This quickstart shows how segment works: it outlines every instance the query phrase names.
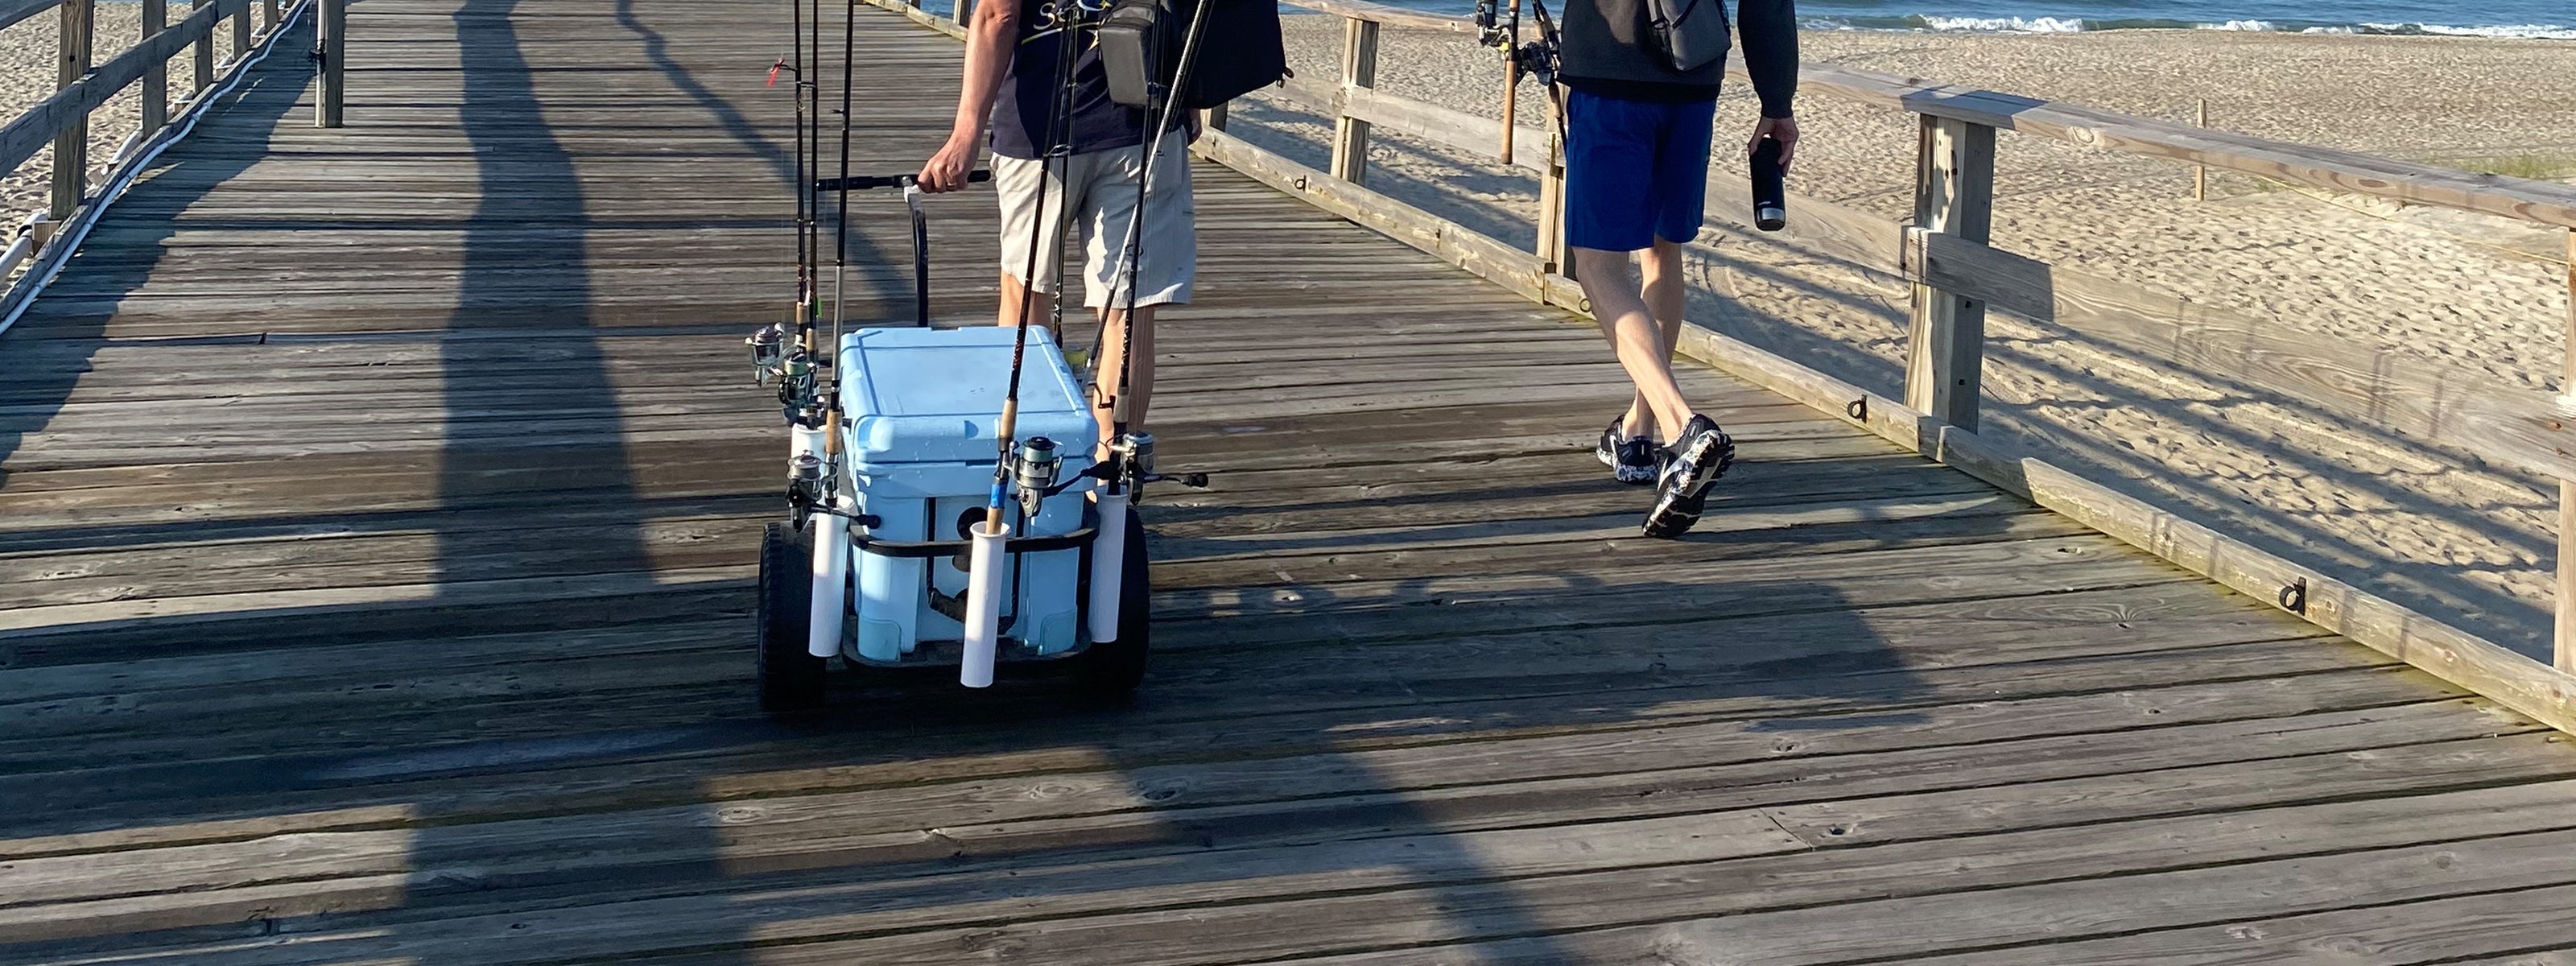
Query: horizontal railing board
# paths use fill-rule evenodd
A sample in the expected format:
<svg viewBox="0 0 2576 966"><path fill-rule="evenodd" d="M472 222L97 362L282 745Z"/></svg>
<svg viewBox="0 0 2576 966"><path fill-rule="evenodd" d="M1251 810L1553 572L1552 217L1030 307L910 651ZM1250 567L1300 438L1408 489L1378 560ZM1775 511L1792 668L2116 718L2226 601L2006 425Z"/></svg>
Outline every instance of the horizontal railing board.
<svg viewBox="0 0 2576 966"><path fill-rule="evenodd" d="M216 0L97 68L73 84L41 102L0 129L0 170L11 169L27 161L65 129L141 78L154 65L166 62L190 44L211 34L221 19L246 13L252 0Z"/></svg>
<svg viewBox="0 0 2576 966"><path fill-rule="evenodd" d="M1295 0L1288 5L1354 19L1407 28L1474 35L1478 30L1468 18L1438 15L1359 0Z"/></svg>
<svg viewBox="0 0 2576 966"><path fill-rule="evenodd" d="M2576 186L2464 171L2346 151L2275 141L2079 106L1844 67L1805 65L1800 70L1801 89L1825 92L1839 98L1986 125L2073 144L2236 171L2334 191L2576 228ZM1380 18L1376 4L1354 4L1349 0L1285 0L1289 5L1387 23L1473 34L1470 20L1400 11L1402 20ZM1746 79L1740 56L1730 59L1729 75Z"/></svg>
<svg viewBox="0 0 2576 966"><path fill-rule="evenodd" d="M2364 344L2295 331L2146 287L2076 272L1953 237L1917 231L1910 236L1921 244L1919 279L2081 336L2184 367L2189 371L2291 398L2334 415L2475 455L2497 465L2563 479L2576 479L2576 406L2545 392L2498 385L2491 375L2379 350Z"/></svg>
<svg viewBox="0 0 2576 966"><path fill-rule="evenodd" d="M2096 148L2221 168L2340 192L2576 228L2576 186L2470 172L2328 148L2279 142L2160 120L1994 92L1943 87L1928 89L1901 98L1902 107L1918 113L1963 120Z"/></svg>
<svg viewBox="0 0 2576 966"><path fill-rule="evenodd" d="M0 0L0 29L5 29L57 7L63 0Z"/></svg>

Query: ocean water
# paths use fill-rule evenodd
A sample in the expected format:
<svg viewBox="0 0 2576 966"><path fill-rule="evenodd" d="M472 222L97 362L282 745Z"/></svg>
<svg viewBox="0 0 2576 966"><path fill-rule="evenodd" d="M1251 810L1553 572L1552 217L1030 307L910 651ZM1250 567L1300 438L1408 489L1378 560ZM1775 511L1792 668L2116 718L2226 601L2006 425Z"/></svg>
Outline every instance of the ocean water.
<svg viewBox="0 0 2576 966"><path fill-rule="evenodd" d="M2576 0L2478 0L2449 4L2371 0L1797 0L1800 19L1810 29L1905 30L2049 33L2126 29L2201 29L2333 33L2455 35L2576 41ZM1390 4L1461 15L1472 11L1472 0L1381 0Z"/></svg>

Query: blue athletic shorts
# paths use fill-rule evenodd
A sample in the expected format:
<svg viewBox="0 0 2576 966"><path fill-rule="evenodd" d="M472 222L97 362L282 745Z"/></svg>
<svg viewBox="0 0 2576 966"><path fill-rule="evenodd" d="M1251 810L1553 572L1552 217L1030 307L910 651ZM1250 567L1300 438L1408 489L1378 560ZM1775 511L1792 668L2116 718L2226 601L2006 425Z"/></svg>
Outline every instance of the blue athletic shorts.
<svg viewBox="0 0 2576 966"><path fill-rule="evenodd" d="M1693 240L1703 220L1715 101L1669 103L1629 100L1571 91L1567 100L1566 193L1567 244L1602 251L1633 251L1651 247L1657 237L1681 244Z"/></svg>

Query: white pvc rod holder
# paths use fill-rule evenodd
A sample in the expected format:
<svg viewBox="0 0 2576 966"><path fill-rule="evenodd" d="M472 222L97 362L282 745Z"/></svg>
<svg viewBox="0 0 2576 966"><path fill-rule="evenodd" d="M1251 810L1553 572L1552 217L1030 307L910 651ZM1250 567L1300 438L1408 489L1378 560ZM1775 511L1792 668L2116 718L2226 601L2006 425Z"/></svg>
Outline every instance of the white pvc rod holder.
<svg viewBox="0 0 2576 966"><path fill-rule="evenodd" d="M1007 560L1004 547L1011 531L1007 524L988 524L990 528L978 527L970 533L970 559L964 628L964 646L960 669L960 684L970 688L984 688L993 683L999 632L1000 606Z"/></svg>
<svg viewBox="0 0 2576 966"><path fill-rule="evenodd" d="M1126 537L1130 495L1123 491L1102 492L1096 502L1098 528L1093 539L1089 581L1088 618L1092 643L1111 643L1118 638Z"/></svg>
<svg viewBox="0 0 2576 966"><path fill-rule="evenodd" d="M811 568L812 580L809 617L809 655L827 659L839 653L847 601L849 550L846 518L830 515L817 515Z"/></svg>

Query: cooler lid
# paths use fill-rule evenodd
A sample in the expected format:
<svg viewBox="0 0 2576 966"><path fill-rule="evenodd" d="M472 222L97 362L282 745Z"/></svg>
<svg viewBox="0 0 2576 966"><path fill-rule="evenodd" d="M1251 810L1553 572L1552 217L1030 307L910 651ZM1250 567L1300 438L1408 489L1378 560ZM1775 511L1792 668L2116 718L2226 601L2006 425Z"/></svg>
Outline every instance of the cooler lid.
<svg viewBox="0 0 2576 966"><path fill-rule="evenodd" d="M840 362L843 378L841 398L853 459L862 464L989 461L996 455L995 431L1007 385L1015 330L997 325L956 329L868 328L844 335ZM1079 384L1043 328L1029 333L1021 387L1017 435L1022 439L1046 435L1068 453L1088 453L1096 443L1096 429Z"/></svg>

